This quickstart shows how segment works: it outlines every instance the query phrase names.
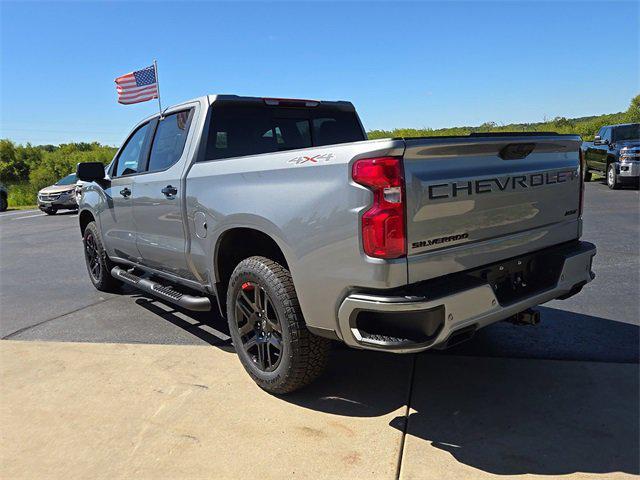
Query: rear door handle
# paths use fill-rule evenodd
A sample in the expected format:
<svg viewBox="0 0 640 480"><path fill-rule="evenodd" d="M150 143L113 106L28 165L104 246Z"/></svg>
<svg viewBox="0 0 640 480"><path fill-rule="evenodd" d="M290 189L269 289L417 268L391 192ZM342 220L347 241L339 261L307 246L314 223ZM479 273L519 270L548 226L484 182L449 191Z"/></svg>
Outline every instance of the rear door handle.
<svg viewBox="0 0 640 480"><path fill-rule="evenodd" d="M119 192L122 196L126 198L127 197L131 195L131 191L129 188L125 187L124 189L120 190L120 192Z"/></svg>
<svg viewBox="0 0 640 480"><path fill-rule="evenodd" d="M174 187L170 185L169 185L164 188L160 191L167 197L172 197L176 195L177 193L177 189Z"/></svg>

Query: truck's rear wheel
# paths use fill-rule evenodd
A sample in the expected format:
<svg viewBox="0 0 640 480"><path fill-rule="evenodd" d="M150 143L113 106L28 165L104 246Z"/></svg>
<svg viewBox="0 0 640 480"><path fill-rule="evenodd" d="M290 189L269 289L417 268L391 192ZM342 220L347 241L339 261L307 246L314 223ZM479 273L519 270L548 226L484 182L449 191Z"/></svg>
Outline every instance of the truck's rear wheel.
<svg viewBox="0 0 640 480"><path fill-rule="evenodd" d="M259 386L269 392L279 394L289 393L310 383L321 374L327 363L331 341L312 335L305 325L290 273L278 263L267 258L255 256L244 260L238 264L231 276L227 294L227 314L231 336L239 357L245 369Z"/></svg>
<svg viewBox="0 0 640 480"><path fill-rule="evenodd" d="M111 276L111 270L113 265L107 256L102 243L100 235L95 222L91 222L85 227L83 239L85 259L90 279L97 290L108 292L117 291L122 283Z"/></svg>

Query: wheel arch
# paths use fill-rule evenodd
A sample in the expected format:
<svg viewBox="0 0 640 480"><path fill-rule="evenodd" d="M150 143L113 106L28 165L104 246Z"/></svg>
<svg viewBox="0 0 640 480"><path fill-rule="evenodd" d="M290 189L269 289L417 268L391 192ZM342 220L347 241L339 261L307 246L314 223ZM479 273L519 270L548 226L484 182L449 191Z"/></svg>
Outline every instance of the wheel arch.
<svg viewBox="0 0 640 480"><path fill-rule="evenodd" d="M84 232L87 226L90 222L95 221L95 218L92 212L88 210L81 210L78 216L81 235L84 235Z"/></svg>
<svg viewBox="0 0 640 480"><path fill-rule="evenodd" d="M222 315L225 316L226 292L231 275L236 266L244 259L254 256L263 256L279 263L289 270L289 263L284 251L279 242L270 235L261 230L254 227L231 227L220 234L216 242L213 254L213 262L216 287L216 295Z"/></svg>

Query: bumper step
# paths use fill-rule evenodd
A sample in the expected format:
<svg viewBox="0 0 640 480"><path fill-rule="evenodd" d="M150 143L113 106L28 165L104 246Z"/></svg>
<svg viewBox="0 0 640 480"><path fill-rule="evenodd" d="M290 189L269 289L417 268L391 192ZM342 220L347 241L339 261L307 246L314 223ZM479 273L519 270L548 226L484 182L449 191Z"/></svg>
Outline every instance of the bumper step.
<svg viewBox="0 0 640 480"><path fill-rule="evenodd" d="M211 310L211 303L208 297L184 294L175 290L171 287L162 285L149 279L140 277L117 266L111 270L111 275L115 278L123 282L166 301L170 302L183 308L193 311L207 311Z"/></svg>

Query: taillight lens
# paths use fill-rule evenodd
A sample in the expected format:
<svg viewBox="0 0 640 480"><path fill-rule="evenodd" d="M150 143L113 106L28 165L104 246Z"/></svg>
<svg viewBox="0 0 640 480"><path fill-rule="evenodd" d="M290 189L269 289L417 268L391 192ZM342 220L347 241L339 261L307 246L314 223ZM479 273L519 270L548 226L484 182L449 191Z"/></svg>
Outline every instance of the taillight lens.
<svg viewBox="0 0 640 480"><path fill-rule="evenodd" d="M580 175L579 173L580 189L579 208L578 217L580 218L583 212L584 196L585 185L584 183L586 164L582 148L579 149L580 167Z"/></svg>
<svg viewBox="0 0 640 480"><path fill-rule="evenodd" d="M404 183L401 160L393 157L378 158L357 160L353 165L352 172L352 177L354 181L371 189L374 197L373 206L362 215L362 231L363 247L366 254L372 257L390 259L406 256L405 212L404 199Z"/></svg>

